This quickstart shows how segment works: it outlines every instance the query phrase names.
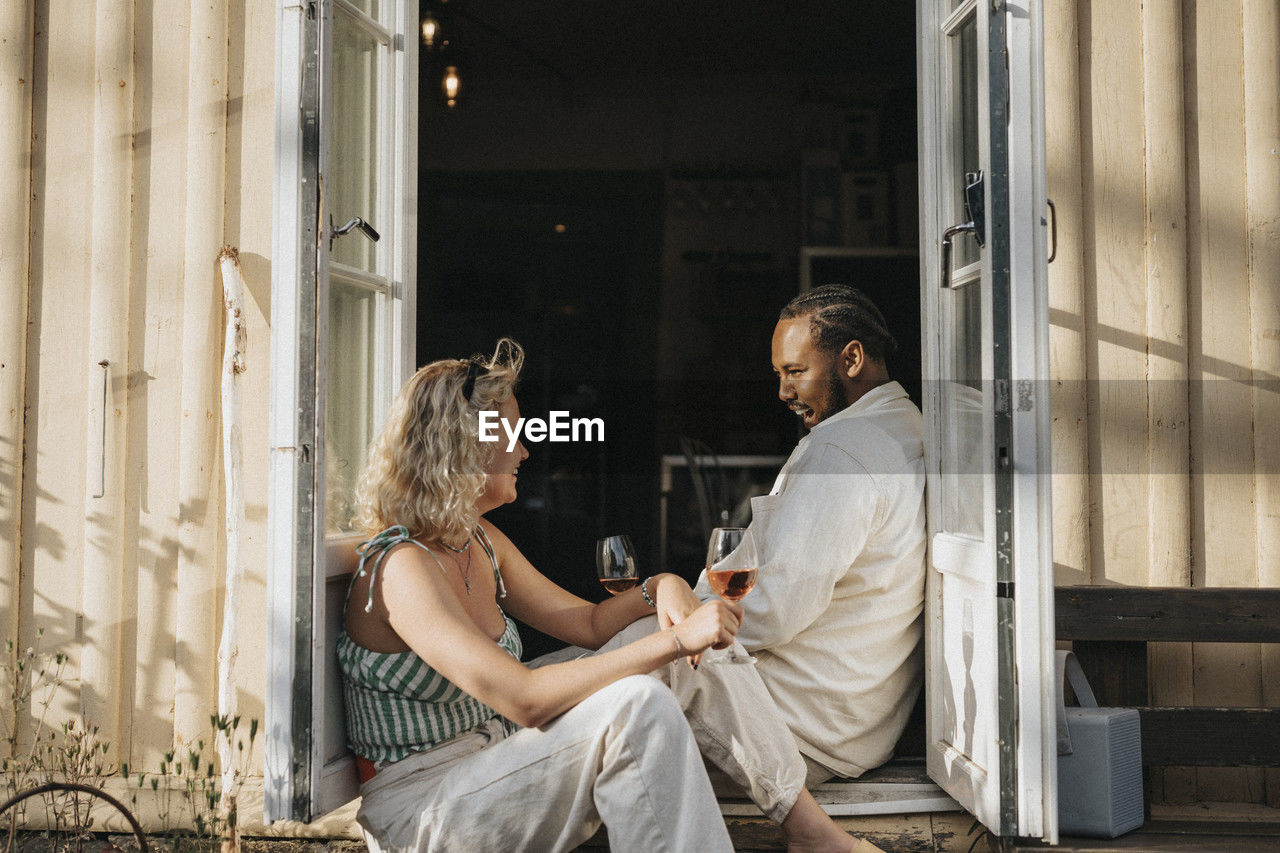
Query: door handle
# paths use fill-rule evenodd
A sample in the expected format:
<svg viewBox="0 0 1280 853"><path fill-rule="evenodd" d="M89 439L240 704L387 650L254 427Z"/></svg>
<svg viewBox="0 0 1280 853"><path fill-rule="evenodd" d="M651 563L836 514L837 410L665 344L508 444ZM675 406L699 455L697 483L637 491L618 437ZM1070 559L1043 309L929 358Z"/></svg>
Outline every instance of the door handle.
<svg viewBox="0 0 1280 853"><path fill-rule="evenodd" d="M979 171L965 173L964 202L965 213L969 221L949 227L943 232L941 244L942 259L941 288L950 289L952 247L955 238L964 233L973 233L979 249L985 246L985 209L983 173Z"/></svg>
<svg viewBox="0 0 1280 853"><path fill-rule="evenodd" d="M1055 260L1058 246L1057 229L1057 222L1056 207L1052 199L1046 199L1049 213L1050 227L1050 247L1046 263L1051 263Z"/></svg>
<svg viewBox="0 0 1280 853"><path fill-rule="evenodd" d="M950 285L952 247L954 238L964 233L976 233L977 228L974 222L970 222L954 225L946 229L943 234L941 244L941 289L949 289Z"/></svg>
<svg viewBox="0 0 1280 853"><path fill-rule="evenodd" d="M332 218L330 224L331 228L329 241L331 249L334 240L338 237L343 236L353 230L357 230L372 242L379 242L380 234L367 222L360 217L354 217L340 227L333 227Z"/></svg>

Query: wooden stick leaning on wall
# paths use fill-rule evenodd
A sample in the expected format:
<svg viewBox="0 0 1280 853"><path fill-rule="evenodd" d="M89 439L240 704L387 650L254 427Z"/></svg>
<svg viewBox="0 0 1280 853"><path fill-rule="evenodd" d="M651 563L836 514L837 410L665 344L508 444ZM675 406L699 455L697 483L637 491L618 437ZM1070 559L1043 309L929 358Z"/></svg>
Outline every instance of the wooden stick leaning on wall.
<svg viewBox="0 0 1280 853"><path fill-rule="evenodd" d="M244 284L237 249L225 245L219 255L224 298L225 330L221 380L222 427L225 501L226 547L226 579L222 631L218 651L218 715L221 719L217 747L222 769L222 807L225 815L232 818L226 825L228 834L223 845L223 853L234 853L238 848L234 817L235 745L231 742L236 732L227 724L237 716L234 671L238 649L236 643L238 624L238 589L241 577L240 544L245 515L242 476L243 465L240 418L240 376L245 370L246 331L243 310Z"/></svg>

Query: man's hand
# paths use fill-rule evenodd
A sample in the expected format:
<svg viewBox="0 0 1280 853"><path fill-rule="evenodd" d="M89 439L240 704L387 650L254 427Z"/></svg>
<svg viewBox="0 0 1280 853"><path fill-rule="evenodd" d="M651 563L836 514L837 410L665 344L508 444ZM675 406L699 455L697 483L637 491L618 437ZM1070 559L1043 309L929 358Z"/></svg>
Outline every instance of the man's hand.
<svg viewBox="0 0 1280 853"><path fill-rule="evenodd" d="M670 573L655 575L650 584L650 589L656 605L660 629L670 628L684 620L702 604L686 582L678 576Z"/></svg>

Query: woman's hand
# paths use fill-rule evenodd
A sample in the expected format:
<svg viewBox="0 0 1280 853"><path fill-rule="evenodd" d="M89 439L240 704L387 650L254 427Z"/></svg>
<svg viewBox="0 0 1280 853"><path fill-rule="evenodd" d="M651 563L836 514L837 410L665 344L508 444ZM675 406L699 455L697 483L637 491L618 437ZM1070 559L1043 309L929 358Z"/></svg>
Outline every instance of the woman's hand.
<svg viewBox="0 0 1280 853"><path fill-rule="evenodd" d="M683 578L669 573L656 575L649 581L656 608L660 629L666 629L680 623L701 606L702 602L698 599Z"/></svg>
<svg viewBox="0 0 1280 853"><path fill-rule="evenodd" d="M671 629L676 635L687 656L699 656L708 649L723 649L732 644L741 623L743 609L738 603L716 599L703 604Z"/></svg>

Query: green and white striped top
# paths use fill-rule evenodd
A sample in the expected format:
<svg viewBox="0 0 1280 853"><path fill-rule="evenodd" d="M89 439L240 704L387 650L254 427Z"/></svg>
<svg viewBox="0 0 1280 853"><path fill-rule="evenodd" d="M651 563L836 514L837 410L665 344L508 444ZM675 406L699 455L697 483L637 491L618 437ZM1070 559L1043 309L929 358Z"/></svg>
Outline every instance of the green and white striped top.
<svg viewBox="0 0 1280 853"><path fill-rule="evenodd" d="M357 645L343 630L337 641L337 658L343 678L348 746L353 752L375 762L393 762L467 732L498 715L494 710L463 691L410 650L396 653L378 653ZM370 587L384 558L394 545L409 541L431 551L411 537L405 527L397 526L384 531L360 546L361 562L357 576L365 571L366 562L372 559ZM519 661L523 649L515 622L504 613L506 628L497 643ZM482 528L476 526L475 535L491 561L500 595L506 595L491 544Z"/></svg>

